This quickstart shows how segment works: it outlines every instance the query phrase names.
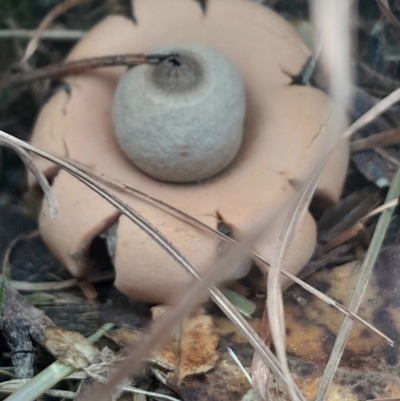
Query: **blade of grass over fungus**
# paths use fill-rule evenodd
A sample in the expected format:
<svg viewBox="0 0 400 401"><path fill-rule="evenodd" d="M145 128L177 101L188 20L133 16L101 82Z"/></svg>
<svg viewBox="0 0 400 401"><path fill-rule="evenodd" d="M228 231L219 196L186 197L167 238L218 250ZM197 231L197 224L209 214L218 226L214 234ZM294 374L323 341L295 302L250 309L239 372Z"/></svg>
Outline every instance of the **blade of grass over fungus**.
<svg viewBox="0 0 400 401"><path fill-rule="evenodd" d="M40 397L48 390L70 374L75 370L74 368L60 363L56 361L43 370L19 389L6 398L6 401L33 401ZM102 336L114 326L112 323L106 323L96 332L86 339L93 344Z"/></svg>
<svg viewBox="0 0 400 401"><path fill-rule="evenodd" d="M379 219L369 247L362 265L357 284L354 293L350 302L349 308L352 312L357 313L367 286L380 250L394 210L394 207L383 211ZM351 329L353 325L353 319L345 315L331 354L318 389L315 401L322 401L326 399L327 393L341 358ZM398 169L388 193L386 200L388 202L395 200L400 196L400 169Z"/></svg>
<svg viewBox="0 0 400 401"><path fill-rule="evenodd" d="M240 247L256 260L262 262L266 267L270 265L267 261L247 247L245 247L234 239L206 225L200 221L174 207L139 190L116 180L111 179L102 174L95 172L88 167L71 159L67 159L62 156L50 155L53 157L48 159L58 164L57 157L68 165L71 165L77 169L84 172L93 178L117 190L128 192L152 204L177 218L205 231L227 242ZM353 317L380 336L391 345L393 345L393 341L379 330L363 319L347 310L344 306L319 291L305 282L284 269L281 269L280 273L289 278L309 292L316 296L328 304L336 308L343 313ZM32 146L28 145L30 150L34 151ZM38 153L40 155L44 156L44 154Z"/></svg>
<svg viewBox="0 0 400 401"><path fill-rule="evenodd" d="M105 397L110 395L115 387L128 375L138 371L149 351L147 350L157 348L167 338L171 328L175 327L188 312L188 309L194 308L199 300L202 300L207 289L215 280L215 273L230 265L237 266L240 253L237 249L234 249L226 256L198 282L186 291L185 295L181 298L179 302L167 315L161 324L157 327L151 328L149 334L135 347L130 350L124 360L115 365L115 369L110 378L107 387L100 389L90 396L86 401L93 401L97 400L99 396ZM277 371L276 367L279 367L279 363L268 348L256 334L256 343L252 335L250 342L266 364L266 354L270 355L271 360L277 361L272 366L271 370L275 375L278 373L277 378L285 387L288 391L292 388L295 393L293 400L304 400L304 398L290 377L288 382L282 375L281 370ZM227 302L220 306L225 314L234 322L243 319L233 308L226 308L229 303ZM224 298L214 286L209 291L213 298L218 294L218 298ZM253 330L246 323L246 328Z"/></svg>
<svg viewBox="0 0 400 401"><path fill-rule="evenodd" d="M282 292L280 282L280 272L282 268L283 258L294 229L300 220L302 215L306 210L314 192L316 185L317 179L313 179L310 183L307 190L303 192L301 197L295 207L293 214L289 213L285 221L275 249L273 261L269 269L267 284L267 294L266 305L272 337L277 355L282 367L286 378L290 376L290 372L287 360L286 351L286 345L285 322Z"/></svg>
<svg viewBox="0 0 400 401"><path fill-rule="evenodd" d="M139 198L148 202L181 220L215 236L222 240L240 247L251 257L265 265L265 269L271 264L249 248L238 242L234 239L206 225L200 221L185 213L180 210L137 189L116 180L109 178L102 174L95 172L88 167L76 161L59 156L64 161L71 164L77 168L82 170L93 178L117 190L130 193ZM388 337L379 330L363 319L347 310L344 306L303 281L289 272L282 268L280 271L281 274L289 278L304 289L345 314L351 316L383 338L393 347L393 340Z"/></svg>
<svg viewBox="0 0 400 401"><path fill-rule="evenodd" d="M48 153L29 144L0 131L0 135L3 140L7 142L7 146L24 148L45 158L59 165L70 172L68 165L72 167L74 172L79 175L79 171L90 173L91 176L117 189L127 189L140 198L150 202L158 207L175 216L214 235L235 245L240 246L253 257L266 265L270 264L261 257L233 239L207 226L203 223L184 213L175 208L133 188L107 178L92 171L86 167L72 160L70 161L52 154ZM291 279L311 293L322 299L329 304L342 311L343 313L352 315L353 317L369 327L389 342L393 342L380 332L358 317L353 315L344 307L290 273L282 269L282 274Z"/></svg>
<svg viewBox="0 0 400 401"><path fill-rule="evenodd" d="M271 361L276 365L271 367L271 371L279 378L281 376L274 371L279 369L273 354L265 347L263 343L259 343L259 338L247 323L227 301L221 298L218 298L219 294L217 293L212 295L214 300L239 329L249 341L256 350L261 347L262 351L259 353L262 359L268 366ZM75 168L68 163L46 152L36 148L5 133L0 131L2 138L14 146L18 145L39 155L61 166L67 171L75 171L79 179L79 175L84 176L80 170ZM323 299L325 297L328 303L337 307L345 313L347 313L344 307L340 306L334 301L325 296L307 284L299 280L288 272L284 274L296 281L311 292ZM388 342L393 342L374 328L370 327L380 335L382 335ZM92 183L96 184L96 180L92 180ZM118 208L118 204L111 202ZM123 208L119 208L121 212L124 212ZM96 185L92 188L96 190ZM110 201L107 197L106 200Z"/></svg>
<svg viewBox="0 0 400 401"><path fill-rule="evenodd" d="M129 214L134 213L131 209L121 202L112 194L104 190L102 186L94 179L89 176L69 163L57 157L5 133L0 130L0 137L14 146L20 146L26 150L28 150L53 162L75 176L87 185L91 183L91 188L113 205L119 210L132 220L136 217ZM243 333L244 335L259 354L262 359L271 369L278 379L282 380L283 384L288 384L282 376L279 364L274 356L244 319L224 298L214 286L210 291L213 299L222 310ZM197 272L190 264L185 264L185 259L182 266L196 276ZM174 247L167 243L166 245L170 251L175 252ZM296 280L296 278L287 272L286 275ZM154 232L150 226L150 235ZM265 226L265 221L262 221L262 225ZM317 291L311 287L310 290ZM162 237L160 241L164 241ZM234 247L237 249L241 247ZM143 224L146 225L145 221Z"/></svg>
<svg viewBox="0 0 400 401"><path fill-rule="evenodd" d="M207 231L236 246L267 266L270 264L260 256L251 251L245 244L239 243L219 232L207 226L190 216L146 194L131 187L126 187L134 194L142 199L149 200L155 205L161 208L167 212L179 218ZM89 171L87 167L84 171L79 163L62 158L44 151L1 131L0 132L0 139L7 142L8 146L17 147L21 147L49 160L63 168L70 173L74 173L77 179L83 179ZM366 321L351 313L343 306L295 276L282 268L281 273L295 282L299 285L325 302L335 307L344 314L348 314L365 325L387 341L391 345L393 345L393 341ZM101 195L104 191L95 180L99 179L117 189L127 189L124 185L109 179L92 171L91 183L94 185L92 189L96 191L130 219L130 214L125 213L124 207L120 207L118 203L118 198L107 192L105 196ZM115 198L115 202L106 197L110 195ZM192 274L192 271L184 266L182 266Z"/></svg>
<svg viewBox="0 0 400 401"><path fill-rule="evenodd" d="M130 374L132 374L138 370L151 350L159 346L166 340L171 329L177 324L195 307L203 300L207 290L213 300L242 333L281 383L293 394L292 400L305 400L291 377L285 378L281 372L281 367L273 354L247 322L225 297L213 284L221 280L221 275L225 275L227 271L234 271L240 263L242 251L239 247L232 247L230 251L202 278L197 271L185 258L157 229L153 227L139 215L134 214L130 207L119 201L117 203L110 202L120 210L125 209L124 214L140 227L178 262L198 280L197 284L187 291L185 295L165 319L165 323L150 332L148 337L130 352L124 361L120 362L116 368L116 373L108 380L108 386L89 398L88 401L93 401L106 391L107 395L111 395L115 387ZM98 193L101 187L83 179L75 174L70 173ZM250 243L261 233L254 229L252 233L248 233L246 237ZM116 197L108 193L106 198L103 193L105 199L116 201Z"/></svg>
<svg viewBox="0 0 400 401"><path fill-rule="evenodd" d="M167 336L173 322L178 322L194 306L204 298L205 278L203 282L197 271L173 245L155 228L150 225L143 217L108 191L95 180L70 164L48 153L9 135L0 130L0 137L14 144L31 151L57 164L97 193L105 199L144 231L184 268L192 274L199 282L195 292L179 303L180 309L175 307L173 318L165 323L165 327L154 333L153 337L149 336L148 345L157 344ZM299 395L295 400L304 399L290 377L287 381L282 375L280 366L272 352L268 349L248 323L229 302L216 287L210 285L220 278L221 272L237 265L239 259L238 255L243 255L243 251L238 247L232 247L233 251L222 258L214 269L210 269L208 276L209 292L214 301L243 334L276 376L286 388L290 386L295 389ZM117 372L114 379L115 384L139 367L142 360L152 350L144 345L146 344L141 344L135 355L131 358L135 361L130 363L131 370L125 367ZM253 230L252 236L248 235L249 239L254 240L260 232Z"/></svg>
<svg viewBox="0 0 400 401"><path fill-rule="evenodd" d="M346 111L351 99L352 91L353 73L351 59L353 35L351 31L353 2L346 0L327 0L323 1L315 0L310 0L310 5L315 36L315 42L321 45L321 49L319 62L328 80L328 90L335 103Z"/></svg>
<svg viewBox="0 0 400 401"><path fill-rule="evenodd" d="M299 192L285 220L279 237L276 244L273 260L269 269L267 285L267 308L272 338L276 352L286 378L290 377L290 372L287 360L286 347L285 321L283 303L283 299L280 282L280 273L287 248L293 232L307 209L314 193L320 173L326 161L340 142L341 134L337 127L342 126L344 115L335 108L333 108L325 127L328 131L329 141L332 145L327 144L326 154L321 155L321 161L317 162L314 169ZM329 91L336 105L346 110L350 100L352 76L350 60L350 6L348 0L327 0L323 1L310 1L313 12L313 18L317 40L316 41L320 47L320 59L323 67L327 73L329 84Z"/></svg>

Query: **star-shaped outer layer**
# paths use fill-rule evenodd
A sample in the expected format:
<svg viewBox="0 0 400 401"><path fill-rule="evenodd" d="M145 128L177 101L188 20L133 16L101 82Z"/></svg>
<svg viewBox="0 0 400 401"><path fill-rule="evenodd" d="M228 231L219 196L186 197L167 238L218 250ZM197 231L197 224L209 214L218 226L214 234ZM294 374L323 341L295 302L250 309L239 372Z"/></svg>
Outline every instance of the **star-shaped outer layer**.
<svg viewBox="0 0 400 401"><path fill-rule="evenodd" d="M108 17L89 32L77 45L69 56L69 60L105 55L146 52L165 43L200 42L217 48L235 62L243 75L245 83L247 108L242 147L234 162L224 171L206 182L180 185L156 181L139 171L125 156L117 144L111 119L111 107L114 90L124 68L116 67L92 71L84 75L67 78L71 93L60 91L45 105L38 119L31 142L45 149L65 155L166 202L217 229L217 211L236 236L262 216L277 216L257 242L255 250L270 261L283 219L282 205L295 195L294 183L302 181L320 156L337 139L327 136L326 125L332 114L333 105L325 94L316 89L290 85L290 76L298 74L310 53L290 25L271 10L249 1L211 0L205 16L194 0L135 0L136 26L130 19L119 16ZM115 263L117 288L131 297L152 302L166 302L169 296L180 291L189 280L189 275L148 236L96 194L72 177L42 159L36 159L37 164L46 174L54 176L53 188L60 207L59 216L53 220L49 218L47 207L43 206L40 218L40 230L45 241L53 252L75 276L84 276L91 266L87 251L94 237L118 221ZM117 194L143 215L177 246L201 272L215 262L219 240L128 194ZM307 212L295 231L283 267L296 274L308 260L314 250L316 233L315 222ZM319 183L317 193L327 201L333 202L338 199L347 167L348 147L345 143L331 158Z"/></svg>

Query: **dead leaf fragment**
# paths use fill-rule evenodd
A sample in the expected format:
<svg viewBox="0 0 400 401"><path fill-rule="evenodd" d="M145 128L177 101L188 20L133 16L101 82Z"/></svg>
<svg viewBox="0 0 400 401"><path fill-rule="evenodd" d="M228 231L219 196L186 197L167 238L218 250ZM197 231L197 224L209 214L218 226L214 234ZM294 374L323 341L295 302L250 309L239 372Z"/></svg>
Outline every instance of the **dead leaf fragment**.
<svg viewBox="0 0 400 401"><path fill-rule="evenodd" d="M171 384L179 386L187 376L205 373L214 368L219 356L216 350L218 345L218 337L213 331L213 325L211 317L204 314L204 310L200 310L197 314L183 321L180 326L174 330L171 340L160 349L153 354L153 360L160 362L160 365L171 367L171 371L168 375L168 380ZM152 309L153 317L153 324L157 325L163 318L168 307L162 306L158 306Z"/></svg>
<svg viewBox="0 0 400 401"><path fill-rule="evenodd" d="M99 354L99 350L82 336L81 334L72 331L68 331L58 327L45 327L45 347L57 358L60 363L70 366L76 369L81 369L85 368L92 363L95 362Z"/></svg>

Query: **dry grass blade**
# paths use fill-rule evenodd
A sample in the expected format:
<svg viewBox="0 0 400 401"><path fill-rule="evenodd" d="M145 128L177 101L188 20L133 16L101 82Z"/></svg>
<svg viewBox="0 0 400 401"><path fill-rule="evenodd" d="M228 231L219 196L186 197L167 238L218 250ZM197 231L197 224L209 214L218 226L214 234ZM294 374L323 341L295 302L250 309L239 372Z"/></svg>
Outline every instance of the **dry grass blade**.
<svg viewBox="0 0 400 401"><path fill-rule="evenodd" d="M371 217L372 217L379 214L388 209L396 206L399 204L399 200L398 199L394 199L394 200L387 202L386 202L382 205L376 208L369 213L360 220L361 221L363 222Z"/></svg>
<svg viewBox="0 0 400 401"><path fill-rule="evenodd" d="M400 100L400 89L393 92L374 106L367 112L357 120L345 131L341 137L341 140L345 140L350 137L356 132L360 129L368 124L385 111ZM306 181L308 183L305 188L302 189L301 194L306 195L310 190L313 186L314 181L319 175L323 167L336 147L339 145L339 141L334 148L333 147L317 166ZM301 205L300 202L292 214L293 219L297 215L299 215L301 211ZM279 327L277 331L279 333Z"/></svg>
<svg viewBox="0 0 400 401"><path fill-rule="evenodd" d="M121 388L124 391L133 393L146 395L156 399L172 401L181 401L177 399L177 398L162 394L154 392L147 391L137 388L130 386L125 386ZM86 374L87 373L88 377L91 377L101 383L106 383L107 379L104 377L96 373L92 372L88 369L85 369Z"/></svg>
<svg viewBox="0 0 400 401"><path fill-rule="evenodd" d="M85 35L85 31L75 30L52 29L41 32L41 38L44 39L51 40L70 41L74 41L80 39ZM17 38L31 38L35 35L36 31L32 30L22 29L0 29L0 39Z"/></svg>
<svg viewBox="0 0 400 401"><path fill-rule="evenodd" d="M318 40L321 47L321 60L329 78L329 88L334 101L346 111L352 93L350 92L352 75L350 65L350 12L348 0L327 0L323 2L318 1L310 2L313 8L314 18ZM286 378L290 377L290 372L287 360L285 342L285 324L282 294L280 284L280 272L286 250L294 229L307 209L315 190L320 172L322 167L332 151L328 149L327 156L322 155L322 163L318 163L311 175L305 182L305 187L299 192L281 230L281 234L277 242L273 262L269 270L267 289L267 307L272 337L279 360ZM328 134L338 139L332 143L339 144L341 133L334 128L341 123L340 119L343 118L339 112L333 112L329 119ZM292 398L293 394L292 389L288 389Z"/></svg>
<svg viewBox="0 0 400 401"><path fill-rule="evenodd" d="M380 10L384 16L387 20L389 22L398 28L400 28L400 23L391 10L389 5L388 0L376 0L376 2Z"/></svg>
<svg viewBox="0 0 400 401"><path fill-rule="evenodd" d="M391 94L384 98L375 105L364 114L357 120L347 129L343 135L343 139L349 138L356 132L371 122L377 117L388 109L393 105L400 101L400 88L391 93Z"/></svg>
<svg viewBox="0 0 400 401"><path fill-rule="evenodd" d="M272 337L279 360L283 366L283 368L286 378L290 376L290 372L287 360L286 353L285 339L286 335L284 316L283 300L280 282L280 273L282 269L283 258L285 253L293 231L300 220L304 212L307 208L314 192L317 183L318 175L310 180L305 190L300 194L300 198L296 197L294 207L292 207L293 212L288 214L283 226L280 237L277 242L276 248L274 254L274 259L269 271L267 286L267 308ZM293 399L293 394L290 395Z"/></svg>
<svg viewBox="0 0 400 401"><path fill-rule="evenodd" d="M239 243L234 239L206 225L200 221L168 204L149 195L135 188L95 172L86 166L76 161L59 156L63 160L68 163L83 171L100 182L105 184L115 189L128 192L148 202L183 221L213 235L226 242L242 248L249 256L262 263L267 267L271 264L249 248L244 247L243 244ZM393 345L393 340L367 322L363 319L347 310L344 306L337 302L284 269L281 269L279 273L289 278L307 291L316 296L328 304L336 308L343 313L352 317L360 322L380 336L391 345Z"/></svg>
<svg viewBox="0 0 400 401"><path fill-rule="evenodd" d="M384 211L380 217L368 250L362 265L358 283L357 284L348 309L355 313L358 311L370 277L392 216L394 208ZM337 336L335 343L323 376L316 396L316 401L322 401L326 399L328 389L332 381L343 352L351 329L353 324L353 320L346 316L343 321L342 325ZM400 197L400 170L399 168L388 193L386 201L389 202Z"/></svg>
<svg viewBox="0 0 400 401"><path fill-rule="evenodd" d="M257 334L220 291L213 284L221 279L221 275L225 275L227 271L233 271L238 265L242 251L241 247L233 247L209 272L205 277L201 278L196 270L163 235L155 229L143 224L138 224L135 220L139 216L131 216L128 208L124 214L141 227L146 232L176 260L199 281L191 290L190 288L166 319L164 324L151 331L147 338L130 352L126 359L118 364L116 372L110 379L106 388L89 398L90 401L94 400L105 392L110 396L113 392L113 388L129 375L137 371L150 351L160 345L166 339L171 328L177 324L202 300L207 289L212 299L232 322L233 322L259 354L265 364L269 366L271 370L286 388L290 388L295 392L293 400L305 400L291 377L285 378L282 374L281 367L272 352L266 347ZM251 243L259 234L259 230L254 230L251 234L247 233L247 237ZM80 180L97 192L100 188L82 180Z"/></svg>
<svg viewBox="0 0 400 401"><path fill-rule="evenodd" d="M238 246L243 246L234 239L219 231L214 229L180 210L154 197L135 188L125 184L119 181L105 176L94 171L87 166L74 160L59 156L63 160L68 163L81 170L99 182L119 191L127 192L153 205L178 219L215 236L225 242ZM270 264L260 256L249 249L244 249L250 255L267 266Z"/></svg>
<svg viewBox="0 0 400 401"><path fill-rule="evenodd" d="M400 166L400 161L396 158L391 155L390 152L389 152L379 147L375 149L375 152L381 156L384 159L398 167Z"/></svg>
<svg viewBox="0 0 400 401"><path fill-rule="evenodd" d="M385 131L360 139L356 140L351 143L351 152L357 152L368 149L373 149L379 146L386 146L400 143L400 128L396 128Z"/></svg>
<svg viewBox="0 0 400 401"><path fill-rule="evenodd" d="M128 192L152 204L177 218L205 231L229 243L240 247L252 257L256 260L261 262L268 266L271 264L250 249L245 247L232 238L208 226L194 218L168 204L149 195L135 188L97 173L80 163L73 160L68 160L60 156L61 159L80 169L97 180L115 189ZM337 302L284 269L281 269L280 273L289 278L306 290L343 313L352 317L376 333L392 346L394 341L379 330L363 319L347 310L344 306Z"/></svg>
<svg viewBox="0 0 400 401"><path fill-rule="evenodd" d="M35 51L39 42L42 32L59 16L65 12L69 9L87 0L64 0L50 11L42 21L39 26L36 30L32 38L29 42L26 49L23 57L22 62L26 62L32 55Z"/></svg>
<svg viewBox="0 0 400 401"><path fill-rule="evenodd" d="M1 274L9 281L11 280L11 270L10 257L12 252L15 247L20 241L38 237L40 236L39 230L33 230L35 231L27 232L23 233L14 238L8 246L7 249L4 254L2 266L1 270Z"/></svg>
<svg viewBox="0 0 400 401"><path fill-rule="evenodd" d="M312 18L315 31L315 42L321 45L321 55L320 60L321 66L328 79L330 95L339 106L346 110L351 98L352 84L352 70L350 61L351 57L351 41L352 37L350 29L351 25L351 14L352 3L347 0L329 0L321 2L316 0L311 0L310 4L312 12Z"/></svg>
<svg viewBox="0 0 400 401"><path fill-rule="evenodd" d="M189 295L185 297L174 310L170 317L170 320L166 320L165 327L160 327L141 344L134 355L130 359L128 366L123 365L115 374L112 382L116 384L121 380L140 367L140 364L150 351L148 347L159 343L167 336L171 325L180 321L190 309L203 299L208 284L209 293L214 301L243 334L276 376L282 382L284 386L288 386L288 382L282 375L280 366L272 352L265 345L247 322L212 283L218 280L221 274L232 267L236 267L239 259L237 255L242 255L243 251L238 247L233 247L233 252L227 252L226 256L220 260L216 267L210 270L209 274L202 280L197 271L173 245L156 229L127 205L119 200L116 196L108 191L95 180L75 167L59 158L0 131L1 138L15 145L33 152L57 164L69 173L78 179L101 196L142 229L185 269L191 273L199 282ZM293 382L289 377L290 386L296 390L300 396L295 399L303 399L302 395ZM259 234L259 230L254 230L250 239L254 239ZM261 227L265 226L266 221L261 221ZM104 388L101 395L104 395ZM111 393L113 389L108 389Z"/></svg>
<svg viewBox="0 0 400 401"><path fill-rule="evenodd" d="M230 347L227 347L228 352L231 357L237 365L244 375L251 386L253 385L251 377L244 367L242 363L240 361L238 357Z"/></svg>
<svg viewBox="0 0 400 401"><path fill-rule="evenodd" d="M16 144L14 144L11 142L0 138L0 146L4 146L13 149L19 156L29 171L34 175L37 180L40 187L43 191L47 204L49 208L50 215L52 218L56 216L58 212L58 207L51 188L46 178L41 171L39 171L29 155L25 150Z"/></svg>

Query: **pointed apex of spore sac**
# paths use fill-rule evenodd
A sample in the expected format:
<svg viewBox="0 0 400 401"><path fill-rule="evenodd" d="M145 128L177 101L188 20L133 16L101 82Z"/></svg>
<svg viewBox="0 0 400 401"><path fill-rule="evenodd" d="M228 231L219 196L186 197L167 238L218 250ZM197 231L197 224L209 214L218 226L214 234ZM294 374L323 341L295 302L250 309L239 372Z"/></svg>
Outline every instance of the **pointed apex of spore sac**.
<svg viewBox="0 0 400 401"><path fill-rule="evenodd" d="M204 67L201 60L193 53L189 52L180 52L180 54L166 59L160 63L153 67L151 78L152 83L159 89L172 94L181 94L192 90L201 85L204 78Z"/></svg>

